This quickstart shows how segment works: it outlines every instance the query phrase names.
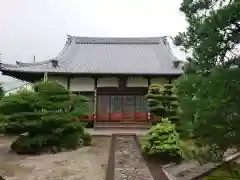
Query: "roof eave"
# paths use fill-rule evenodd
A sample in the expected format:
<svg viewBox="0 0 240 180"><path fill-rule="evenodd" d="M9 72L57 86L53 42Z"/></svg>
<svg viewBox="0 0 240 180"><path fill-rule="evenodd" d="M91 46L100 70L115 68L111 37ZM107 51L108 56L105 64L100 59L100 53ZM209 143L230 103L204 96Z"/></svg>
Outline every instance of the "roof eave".
<svg viewBox="0 0 240 180"><path fill-rule="evenodd" d="M0 69L1 72L3 72L3 74L7 72L11 73L12 72L26 74L41 74L46 73L54 75L67 75L71 76L74 75L95 76L105 76L109 75L120 76L178 76L182 75L183 72L175 73L114 73L106 72L102 73L88 72L61 72L37 71L24 71L13 69L15 70L10 69L2 68L4 69Z"/></svg>

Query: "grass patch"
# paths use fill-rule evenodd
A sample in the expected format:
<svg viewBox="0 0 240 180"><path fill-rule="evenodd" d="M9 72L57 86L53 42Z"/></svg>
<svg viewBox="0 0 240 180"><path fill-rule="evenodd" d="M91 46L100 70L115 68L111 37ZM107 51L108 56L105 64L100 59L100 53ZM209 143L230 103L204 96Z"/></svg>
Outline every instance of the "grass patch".
<svg viewBox="0 0 240 180"><path fill-rule="evenodd" d="M223 165L219 168L214 171L208 176L203 179L204 180L239 180L240 178L240 164L235 163L231 163L229 164L225 164Z"/></svg>

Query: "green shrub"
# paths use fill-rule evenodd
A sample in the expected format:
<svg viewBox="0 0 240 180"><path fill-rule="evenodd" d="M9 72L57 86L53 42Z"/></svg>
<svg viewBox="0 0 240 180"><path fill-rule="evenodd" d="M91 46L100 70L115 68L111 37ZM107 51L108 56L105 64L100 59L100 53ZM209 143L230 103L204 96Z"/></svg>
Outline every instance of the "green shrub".
<svg viewBox="0 0 240 180"><path fill-rule="evenodd" d="M175 129L175 125L171 124L171 123L168 119L164 119L163 118L162 123L158 123L157 125L153 126L147 134L145 142L142 146L142 151L150 155L156 155L164 159L169 160L180 160L182 157L182 152L179 143L179 136Z"/></svg>
<svg viewBox="0 0 240 180"><path fill-rule="evenodd" d="M91 136L84 135L84 127L82 122L76 120L77 117L86 115L88 111L88 99L82 96L78 96L74 95L62 86L55 82L41 82L34 85L34 91L28 92L26 91L17 93L3 98L0 102L1 113L3 113L4 120L3 120L5 134L25 134L24 136L20 135L12 145L11 147L13 151L23 154L31 154L51 151L55 153L67 149L75 149L82 146L85 138L86 144L90 144L91 140Z"/></svg>
<svg viewBox="0 0 240 180"><path fill-rule="evenodd" d="M37 154L41 152L43 147L47 144L47 138L44 136L30 137L26 135L21 135L12 143L11 148L14 152L16 152L20 154Z"/></svg>
<svg viewBox="0 0 240 180"><path fill-rule="evenodd" d="M89 133L85 132L83 135L82 139L83 139L84 146L89 146L91 144L92 138L92 137Z"/></svg>
<svg viewBox="0 0 240 180"><path fill-rule="evenodd" d="M65 137L63 137L62 143L61 147L62 145L62 148L67 149L76 149L83 146L84 145L84 141L80 134L78 133L73 133L75 134L70 134Z"/></svg>

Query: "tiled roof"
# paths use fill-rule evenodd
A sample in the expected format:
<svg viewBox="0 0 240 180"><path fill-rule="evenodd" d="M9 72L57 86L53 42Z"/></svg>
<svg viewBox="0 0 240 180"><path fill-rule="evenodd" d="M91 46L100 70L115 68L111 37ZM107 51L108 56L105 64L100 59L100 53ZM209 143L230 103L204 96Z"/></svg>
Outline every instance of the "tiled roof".
<svg viewBox="0 0 240 180"><path fill-rule="evenodd" d="M178 61L171 52L165 37L143 38L105 38L83 37L68 36L68 39L63 49L55 59L46 61L34 63L24 63L18 62L14 65L2 64L0 70L3 71L38 72L64 73L95 74L155 74L153 75L162 74L182 74L181 66L174 67L174 62Z"/></svg>

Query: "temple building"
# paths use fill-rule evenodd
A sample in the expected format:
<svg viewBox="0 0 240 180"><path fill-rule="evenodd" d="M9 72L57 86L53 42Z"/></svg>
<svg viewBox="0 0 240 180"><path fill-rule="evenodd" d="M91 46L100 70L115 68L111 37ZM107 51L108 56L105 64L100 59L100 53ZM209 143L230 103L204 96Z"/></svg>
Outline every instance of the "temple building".
<svg viewBox="0 0 240 180"><path fill-rule="evenodd" d="M97 122L151 122L151 116L148 110L144 96L148 93L148 87L152 84L167 84L182 74L181 62L173 54L165 37L133 38L104 38L68 36L66 42L62 51L53 59L45 61L32 63L25 63L17 61L15 65L1 63L0 70L3 75L7 75L18 79L30 82L38 81L44 78L50 80L56 80L68 89L75 93L85 95L91 99L91 106L92 114L88 119Z"/></svg>

